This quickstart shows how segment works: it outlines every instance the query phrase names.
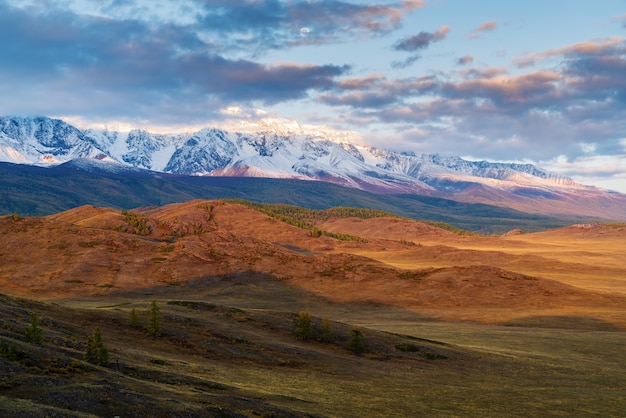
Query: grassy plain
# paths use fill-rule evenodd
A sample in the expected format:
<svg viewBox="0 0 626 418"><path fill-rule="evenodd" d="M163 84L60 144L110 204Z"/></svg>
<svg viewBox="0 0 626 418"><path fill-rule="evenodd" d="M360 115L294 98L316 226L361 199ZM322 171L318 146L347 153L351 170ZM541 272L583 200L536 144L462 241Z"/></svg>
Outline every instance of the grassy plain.
<svg viewBox="0 0 626 418"><path fill-rule="evenodd" d="M405 220L390 220L386 227L382 225L373 226L371 234L369 224L375 224L372 220L336 220L323 225L331 230L337 229L348 232L356 232L388 242L403 240L421 244L417 247L407 247L403 249L374 247L357 250L353 252L403 269L481 265L498 267L530 276L552 279L584 289L604 291L622 294L626 294L626 225L581 224L542 232L513 234L501 236L455 236L437 231L412 230L404 227Z"/></svg>
<svg viewBox="0 0 626 418"><path fill-rule="evenodd" d="M206 282L180 289L172 297L197 295L198 303L177 304L179 299L162 299L160 288L146 298L158 295L166 336L157 340L126 324L130 309L135 308L145 323L148 304L135 294L105 298L64 301L55 305L26 303L28 308L42 313L46 345L40 349L17 343L30 359L10 365L0 394L5 416L19 416L26 411L44 417L49 404L61 409L62 416L78 416L80 410L100 415L145 416L378 416L619 416L626 406L625 333L620 330L579 329L580 324L564 323L551 328L540 326L497 326L472 323L433 321L402 309L354 304L342 307L296 289L259 278L253 281L243 276L230 284L264 290L266 282L273 297L296 301L290 308L306 305L313 312L331 316L336 337L334 343L300 342L293 335L294 312L287 310L269 310L271 300L232 296ZM111 353L112 365L105 369L82 362L80 344L95 324L100 327ZM357 357L346 350L348 331L355 326L364 331L367 353ZM395 348L401 343L414 345L419 351L410 354ZM221 299L241 308L218 305ZM321 317L314 315L314 322L319 324ZM4 330L2 341L9 341ZM286 301L277 308L290 306ZM242 308L250 303L256 308ZM13 403L23 402L20 409Z"/></svg>
<svg viewBox="0 0 626 418"><path fill-rule="evenodd" d="M3 416L307 416L502 416L622 416L626 408L626 267L626 227L618 225L577 226L536 233L501 236L462 236L417 222L394 218L363 219L334 217L315 224L324 230L366 238L367 242L341 241L325 236L313 239L308 232L239 205L199 202L139 210L152 233L138 236L120 213L105 209L81 208L43 219L0 220L0 277L3 293L21 297L0 296L0 410ZM310 311L317 331L324 316L330 318L335 336L331 342L297 340L294 330L295 317L302 310ZM98 326L110 351L110 365L102 368L83 361L86 337ZM146 335L148 305L154 299L160 306L165 335L157 339ZM42 348L25 342L23 336L32 310L40 315L44 338ZM353 328L363 331L366 353L357 357L346 348ZM140 327L131 326L128 318L133 307L139 313ZM19 355L7 355L11 344Z"/></svg>

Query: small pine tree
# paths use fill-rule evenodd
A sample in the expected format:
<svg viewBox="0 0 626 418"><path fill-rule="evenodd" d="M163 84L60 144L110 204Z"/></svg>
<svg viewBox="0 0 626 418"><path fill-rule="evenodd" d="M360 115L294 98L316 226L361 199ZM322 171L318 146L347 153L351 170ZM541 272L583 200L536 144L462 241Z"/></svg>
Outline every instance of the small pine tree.
<svg viewBox="0 0 626 418"><path fill-rule="evenodd" d="M129 318L129 325L133 327L139 327L139 319L135 309L136 308L132 308Z"/></svg>
<svg viewBox="0 0 626 418"><path fill-rule="evenodd" d="M311 321L309 311L301 311L298 316L296 323L296 337L299 339L304 341L309 339L312 337L313 329Z"/></svg>
<svg viewBox="0 0 626 418"><path fill-rule="evenodd" d="M92 334L88 337L87 342L87 347L85 355L85 360L91 363L96 364L102 366L108 366L108 348L104 344L102 338L101 332L97 326Z"/></svg>
<svg viewBox="0 0 626 418"><path fill-rule="evenodd" d="M19 221L20 219L20 218L17 212L15 211L12 215L12 220L15 221Z"/></svg>
<svg viewBox="0 0 626 418"><path fill-rule="evenodd" d="M360 355L365 351L363 341L363 336L360 330L356 329L352 329L351 334L351 338L348 345L348 349L355 354Z"/></svg>
<svg viewBox="0 0 626 418"><path fill-rule="evenodd" d="M156 302L157 301L152 301L150 307L148 324L147 328L148 334L154 337L159 337L163 335L163 329L160 322L160 309Z"/></svg>
<svg viewBox="0 0 626 418"><path fill-rule="evenodd" d="M330 321L328 317L324 317L320 328L320 340L324 342L330 342L334 340L334 333L333 333Z"/></svg>
<svg viewBox="0 0 626 418"><path fill-rule="evenodd" d="M35 312L31 312L29 319L29 324L25 332L25 338L26 342L27 342L39 345L43 345L42 330L39 326L39 320L38 316Z"/></svg>

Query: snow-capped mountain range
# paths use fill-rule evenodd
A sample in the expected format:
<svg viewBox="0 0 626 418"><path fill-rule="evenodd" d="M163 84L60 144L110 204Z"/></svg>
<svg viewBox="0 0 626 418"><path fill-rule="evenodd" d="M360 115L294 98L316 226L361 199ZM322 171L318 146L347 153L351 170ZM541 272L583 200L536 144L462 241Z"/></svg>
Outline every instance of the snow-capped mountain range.
<svg viewBox="0 0 626 418"><path fill-rule="evenodd" d="M269 120L251 129L234 132L207 128L194 133L176 134L155 134L142 130L123 132L90 129L81 130L63 121L44 117L29 118L0 117L0 161L25 164L51 166L78 159L98 160L110 163L112 168L119 164L140 169L183 175L206 176L234 176L288 178L323 181L380 193L412 193L451 197L458 200L497 204L527 211L563 213L563 202L567 203L567 213L599 216L626 217L626 196L578 183L528 164L521 164L466 161L458 157L445 157L435 154L400 153L356 144L348 137L337 137L322 131L303 130L297 123ZM621 211L605 210L613 202L621 207ZM595 203L583 203L585 199L603 199ZM552 202L552 206L546 207L546 202Z"/></svg>

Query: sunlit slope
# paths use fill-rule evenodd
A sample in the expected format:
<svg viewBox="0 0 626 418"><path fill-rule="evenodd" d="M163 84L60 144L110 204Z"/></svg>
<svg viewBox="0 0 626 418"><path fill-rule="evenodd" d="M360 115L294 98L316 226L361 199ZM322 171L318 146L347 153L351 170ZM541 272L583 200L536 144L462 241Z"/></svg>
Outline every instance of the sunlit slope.
<svg viewBox="0 0 626 418"><path fill-rule="evenodd" d="M626 225L598 225L586 224L527 234L522 233L503 236L474 236L452 234L442 230L432 229L412 220L380 219L373 220L341 219L324 223L321 227L353 233L358 232L367 237L386 240L386 251L371 251L367 248L353 253L373 258L390 265L406 269L419 268L485 265L501 268L527 275L553 279L582 288L626 294ZM400 241L417 244L397 246Z"/></svg>
<svg viewBox="0 0 626 418"><path fill-rule="evenodd" d="M160 286L164 289L182 286L189 281L249 272L268 280L278 280L337 302L371 303L406 308L438 319L459 319L498 323L533 315L579 314L602 318L613 323L625 323L623 312L626 303L625 268L617 262L624 255L623 230L612 226L595 232L580 228L569 228L541 233L493 237L462 235L424 223L395 217L342 217L343 209L321 217L318 212L300 211L316 219L282 218L244 205L218 201L195 200L185 203L123 211L86 206L43 218L0 218L0 283L7 293L43 299L112 294Z"/></svg>

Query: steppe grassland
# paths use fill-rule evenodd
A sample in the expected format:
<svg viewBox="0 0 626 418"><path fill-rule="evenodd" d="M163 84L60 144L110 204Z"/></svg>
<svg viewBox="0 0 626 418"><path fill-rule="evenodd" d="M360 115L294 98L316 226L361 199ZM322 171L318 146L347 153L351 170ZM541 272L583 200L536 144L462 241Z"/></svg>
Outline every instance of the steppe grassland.
<svg viewBox="0 0 626 418"><path fill-rule="evenodd" d="M439 416L617 416L626 409L626 332L618 327L624 323L624 309L598 306L582 309L570 306L546 310L521 305L514 308L516 316L507 319L504 308L457 307L406 309L365 301L342 304L303 290L296 281L243 278L206 289L204 294L183 282L138 290L122 299L107 290L97 297L54 301L62 306L89 310L97 320L112 315L105 323L99 322L111 348L150 379L155 375L164 380L148 383L150 389L191 404L207 395L196 392L194 378L208 379L235 388L227 394L261 400L293 410L341 416L388 416L405 414ZM369 243L332 243L308 238L307 232L282 230L281 242L312 251L352 252L407 269L477 265L493 266L555 280L561 275L593 289L611 284L624 291L619 261L625 245L609 233L596 238L564 231L506 237L460 237L444 233L408 235L404 229L385 240L361 227L351 230L346 222L341 232L368 237ZM364 357L352 357L343 346L327 347L298 343L288 331L279 335L253 325L260 323L259 315L269 312L293 313L306 308L317 317L328 316L347 327L362 326L369 342L380 344L389 336L373 330L409 336L420 345L425 338L443 343L434 345L449 350L446 360L397 361L393 344L387 346L393 355L373 351ZM165 341L156 342L141 333L120 332L120 327L127 319L129 306L141 306L156 297L162 304L169 330L182 331L193 314L167 305L167 300L196 300L242 309L230 318L228 336L249 342L226 341L223 350L234 350L232 357L216 358L181 351ZM242 216L220 220L220 207L216 208L219 225L234 233L262 235L270 240L281 225L256 214L253 222L241 223ZM165 263L153 256L165 257L158 249L141 257L141 269ZM79 246L49 250L65 261L75 253L90 250ZM79 318L86 333L92 329L87 315L66 317L71 322ZM277 365L273 353L278 343L280 355L295 361ZM207 326L211 333L226 325L221 316ZM407 284L393 274L388 285ZM450 314L448 321L435 320L437 313ZM249 361L243 362L238 351L247 351ZM353 278L353 290L362 285L359 277ZM595 288L590 278L593 272L599 276ZM146 382L132 381L137 391ZM476 318L499 325L477 324ZM385 229L384 220L376 220L377 227ZM190 327L186 334L193 338L195 330ZM286 318L281 326L292 326ZM69 288L77 283L65 282Z"/></svg>
<svg viewBox="0 0 626 418"><path fill-rule="evenodd" d="M564 228L566 229L502 237L486 237L474 236L460 237L408 236L404 239L419 243L416 247L395 247L387 246L383 252L371 248L354 249L354 253L371 258L396 267L406 269L413 269L475 265L474 264L495 266L527 275L556 280L566 284L589 290L626 294L626 233L615 234L610 231L604 234L582 234L578 228Z"/></svg>

